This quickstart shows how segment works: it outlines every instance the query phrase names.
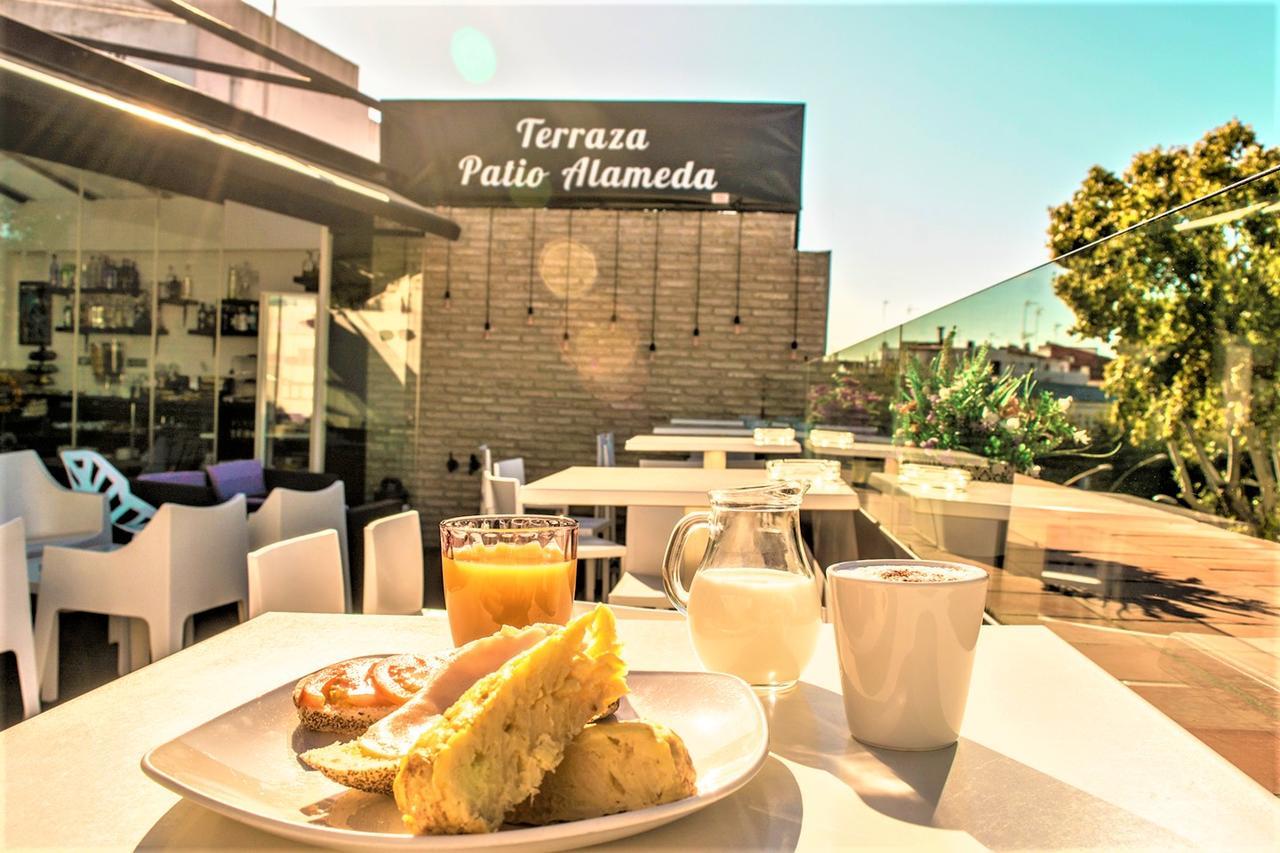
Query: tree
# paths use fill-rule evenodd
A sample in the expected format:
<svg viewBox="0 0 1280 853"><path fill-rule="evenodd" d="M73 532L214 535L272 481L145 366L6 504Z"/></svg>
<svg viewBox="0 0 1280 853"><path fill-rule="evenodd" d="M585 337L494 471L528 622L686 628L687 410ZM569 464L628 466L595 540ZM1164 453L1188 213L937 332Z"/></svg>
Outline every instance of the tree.
<svg viewBox="0 0 1280 853"><path fill-rule="evenodd" d="M1280 539L1280 413L1276 384L1280 337L1280 177L1272 174L1070 257L1061 257L1161 213L1280 165L1280 149L1262 147L1250 127L1235 120L1212 130L1191 147L1156 148L1138 153L1121 176L1095 165L1070 200L1050 210L1049 245L1064 271L1055 280L1055 291L1076 313L1075 333L1108 341L1118 354L1105 373L1105 388L1117 401L1117 416L1134 443L1158 442L1167 450L1183 501L1192 508L1236 519L1252 534Z"/></svg>

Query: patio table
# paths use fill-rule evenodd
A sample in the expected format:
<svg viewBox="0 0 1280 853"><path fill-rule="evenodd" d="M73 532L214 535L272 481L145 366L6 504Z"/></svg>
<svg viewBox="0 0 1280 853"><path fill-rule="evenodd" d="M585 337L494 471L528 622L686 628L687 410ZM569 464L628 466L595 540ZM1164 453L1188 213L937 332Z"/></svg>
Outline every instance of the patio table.
<svg viewBox="0 0 1280 853"><path fill-rule="evenodd" d="M728 799L672 824L612 845L618 849L753 849L821 851L859 846L943 849L1150 848L1273 849L1280 832L1280 804L1260 786L1042 627L983 627L980 637L968 710L959 745L935 752L909 753L864 747L848 737L831 627L823 625L816 654L795 691L763 701L770 725L770 755L756 779ZM147 750L340 657L449 647L445 613L429 610L420 617L268 613L1 732L3 841L5 848L145 848L258 849L293 846L186 801L144 777L138 762ZM634 614L617 608L624 655L632 669L698 670L682 616Z"/></svg>
<svg viewBox="0 0 1280 853"><path fill-rule="evenodd" d="M709 469L725 469L727 464L727 453L753 453L777 455L800 455L801 445L794 440L780 444L759 444L750 436L642 434L629 438L624 446L627 451L641 453L682 453L701 452L703 456L703 467Z"/></svg>
<svg viewBox="0 0 1280 853"><path fill-rule="evenodd" d="M563 505L703 507L707 505L707 493L712 490L749 486L769 482L764 471L748 469L604 467L588 466L573 466L526 484L520 490L522 502L532 505ZM817 485L804 496L801 508L807 510L856 510L860 504L857 494L848 484L841 482Z"/></svg>

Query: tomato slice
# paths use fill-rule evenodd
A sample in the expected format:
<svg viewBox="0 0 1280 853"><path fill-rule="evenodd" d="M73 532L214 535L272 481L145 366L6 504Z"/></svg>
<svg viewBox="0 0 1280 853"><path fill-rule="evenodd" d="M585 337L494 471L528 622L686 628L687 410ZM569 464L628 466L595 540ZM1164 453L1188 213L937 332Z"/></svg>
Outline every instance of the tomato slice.
<svg viewBox="0 0 1280 853"><path fill-rule="evenodd" d="M301 706L313 709L320 709L325 705L326 699L325 690L333 680L334 674L329 667L310 676L304 684L301 691L299 702Z"/></svg>
<svg viewBox="0 0 1280 853"><path fill-rule="evenodd" d="M373 666L370 673L373 686L387 701L398 705L403 704L426 685L434 671L440 666L440 660L413 654L398 654L384 659Z"/></svg>
<svg viewBox="0 0 1280 853"><path fill-rule="evenodd" d="M390 704L373 687L370 677L370 672L378 658L364 658L352 661L338 668L333 678L325 687L324 692L330 704L345 704L353 706L365 707L382 704Z"/></svg>

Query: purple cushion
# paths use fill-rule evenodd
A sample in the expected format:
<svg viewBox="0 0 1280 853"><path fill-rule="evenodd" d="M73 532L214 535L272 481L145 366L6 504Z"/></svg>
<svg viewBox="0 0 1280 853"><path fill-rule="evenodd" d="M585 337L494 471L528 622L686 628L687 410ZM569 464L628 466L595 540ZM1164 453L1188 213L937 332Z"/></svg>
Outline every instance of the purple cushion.
<svg viewBox="0 0 1280 853"><path fill-rule="evenodd" d="M203 471L168 471L140 474L137 479L147 481L200 487L207 487L207 479Z"/></svg>
<svg viewBox="0 0 1280 853"><path fill-rule="evenodd" d="M225 501L238 494L243 494L247 497L260 497L266 494L264 472L260 462L256 460L237 460L207 466L206 471L213 488L219 499Z"/></svg>

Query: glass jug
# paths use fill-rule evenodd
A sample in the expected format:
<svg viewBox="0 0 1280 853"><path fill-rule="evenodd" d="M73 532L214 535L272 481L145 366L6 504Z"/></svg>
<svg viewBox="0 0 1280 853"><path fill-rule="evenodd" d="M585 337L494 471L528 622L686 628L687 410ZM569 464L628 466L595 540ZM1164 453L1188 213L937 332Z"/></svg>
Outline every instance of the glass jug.
<svg viewBox="0 0 1280 853"><path fill-rule="evenodd" d="M809 483L781 481L763 485L710 492L711 511L690 513L678 522L668 544L663 565L664 588L674 607L687 614L692 644L705 669L736 674L758 689L783 690L793 687L814 651L820 622L820 590L800 534L799 508ZM682 574L685 551L691 537L705 530L707 547L687 589Z"/></svg>

